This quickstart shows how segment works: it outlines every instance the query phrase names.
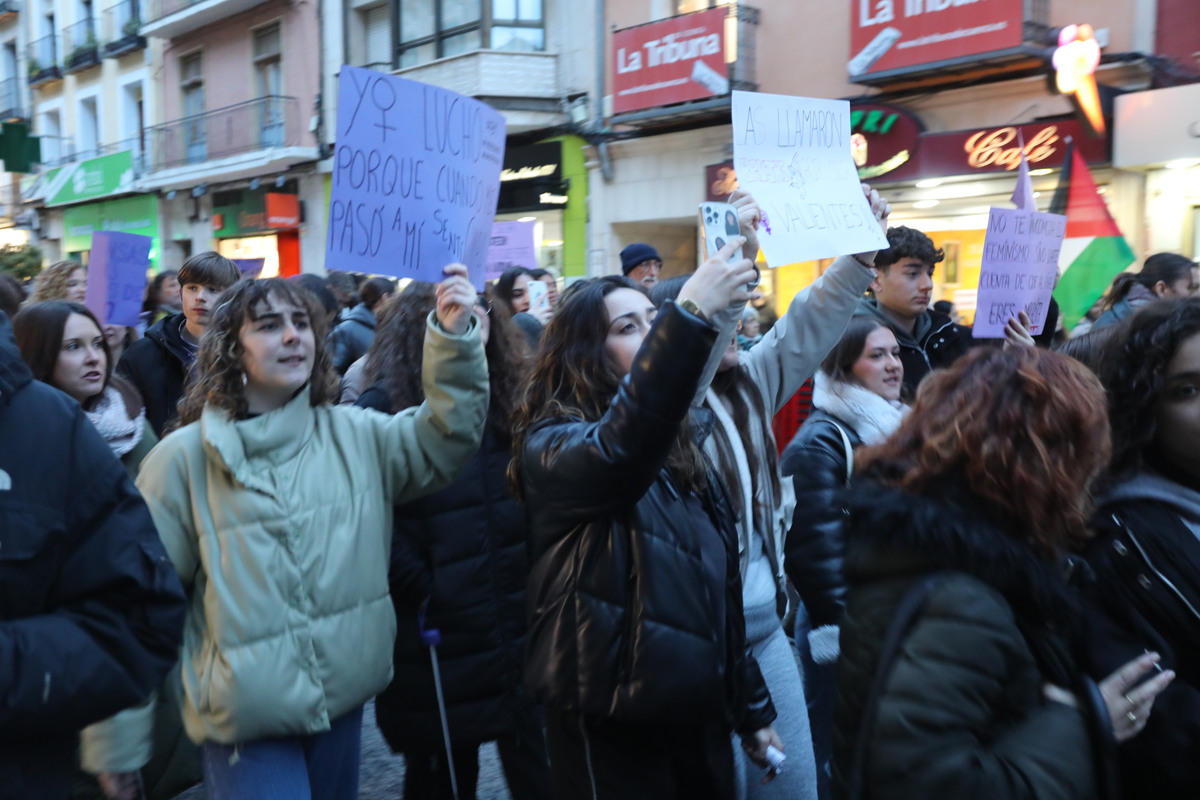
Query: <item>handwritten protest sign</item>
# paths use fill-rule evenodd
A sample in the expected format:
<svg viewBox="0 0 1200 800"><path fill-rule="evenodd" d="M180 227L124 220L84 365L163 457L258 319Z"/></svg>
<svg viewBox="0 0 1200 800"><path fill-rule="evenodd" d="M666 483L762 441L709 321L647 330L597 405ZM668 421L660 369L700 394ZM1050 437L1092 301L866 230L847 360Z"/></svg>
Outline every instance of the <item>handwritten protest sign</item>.
<svg viewBox="0 0 1200 800"><path fill-rule="evenodd" d="M497 221L493 225L487 260L487 281L497 278L505 271L515 267L538 268L534 238L534 222L508 221Z"/></svg>
<svg viewBox="0 0 1200 800"><path fill-rule="evenodd" d="M330 269L381 274L433 282L441 280L443 266L454 261L466 264L475 285L482 287L491 230L497 203L506 132L504 117L486 104L441 88L366 69L342 66L339 79L338 120L329 218L326 266Z"/></svg>
<svg viewBox="0 0 1200 800"><path fill-rule="evenodd" d="M751 192L764 212L765 220L759 231L759 241L769 264L778 265L886 248L887 242L863 194L851 152L849 102L734 91L732 105L734 164L740 187Z"/></svg>
<svg viewBox="0 0 1200 800"><path fill-rule="evenodd" d="M146 283L152 237L119 232L101 231L92 234L85 304L104 325L134 326L138 324Z"/></svg>
<svg viewBox="0 0 1200 800"><path fill-rule="evenodd" d="M1024 310L1031 319L1030 332L1035 335L1043 332L1052 291L1056 282L1058 258L1066 226L1066 216L1022 209L1007 209L992 207L990 213L984 244L973 334L975 338L1003 338L1006 321Z"/></svg>

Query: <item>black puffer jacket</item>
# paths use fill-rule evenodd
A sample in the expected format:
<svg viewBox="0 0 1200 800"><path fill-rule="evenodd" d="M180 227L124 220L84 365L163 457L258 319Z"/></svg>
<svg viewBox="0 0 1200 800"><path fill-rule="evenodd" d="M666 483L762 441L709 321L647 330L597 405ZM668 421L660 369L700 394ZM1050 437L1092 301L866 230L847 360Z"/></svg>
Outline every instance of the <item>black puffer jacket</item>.
<svg viewBox="0 0 1200 800"><path fill-rule="evenodd" d="M1086 555L1099 577L1089 598L1098 614L1097 634L1092 641L1096 674L1106 674L1147 650L1161 654L1163 667L1176 671L1176 679L1157 699L1144 731L1118 748L1124 800L1179 800L1196 797L1200 786L1200 541L1181 515L1185 513L1179 499L1196 493L1161 479L1161 497L1134 496L1103 503L1093 523L1098 535Z"/></svg>
<svg viewBox="0 0 1200 800"><path fill-rule="evenodd" d="M177 405L184 392L185 379L191 364L189 352L180 333L180 327L184 319L183 313L164 318L150 327L143 338L136 341L130 346L116 366L116 373L131 382L137 389L145 404L147 420L157 436L161 438L167 423L177 415Z"/></svg>
<svg viewBox="0 0 1200 800"><path fill-rule="evenodd" d="M125 471L78 404L63 393L35 381L16 348L6 316L0 315L0 799L66 798L76 758L79 730L147 698L175 662L181 641L185 606L182 588L144 504Z"/></svg>
<svg viewBox="0 0 1200 800"><path fill-rule="evenodd" d="M862 300L855 312L855 316L866 316L888 325L896 336L901 349L901 360L904 367L903 382L905 398L913 398L920 381L933 370L946 368L971 348L974 342L971 328L954 323L950 317L930 309L917 318L913 333L901 329L879 309L877 302L874 298Z"/></svg>
<svg viewBox="0 0 1200 800"><path fill-rule="evenodd" d="M837 624L843 607L846 590L842 574L844 547L844 528L847 517L845 498L848 463L844 442L835 425L845 431L852 449L861 446L861 439L850 424L818 408L808 417L782 455L780 465L782 474L792 477L797 501L792 524L785 542L785 570L800 596L814 628Z"/></svg>
<svg viewBox="0 0 1200 800"><path fill-rule="evenodd" d="M705 496L680 492L664 467L716 336L716 330L668 303L662 309L608 412L597 422L562 420L543 424L528 435L523 454L521 479L530 516L534 560L529 584L530 634L525 684L538 702L555 710L661 724L724 721L743 733L768 725L776 716L758 667L746 647L733 515L712 473Z"/></svg>
<svg viewBox="0 0 1200 800"><path fill-rule="evenodd" d="M846 575L850 588L842 623L834 749L834 797L846 797L855 739L883 639L901 597L921 576L948 570L947 577L925 604L899 651L879 703L877 721L869 740L864 785L871 800L926 798L970 798L974 800L1017 800L1021 798L1092 798L1108 796L1109 781L1101 776L1111 742L1106 715L1096 709L1094 685L1082 674L1068 638L1078 631L1082 612L1059 567L1041 560L1032 550L993 528L982 502L963 491L952 501L945 490L937 497L918 497L879 485L855 483L847 539ZM1045 700L1042 688L1047 681L1075 691L1084 711Z"/></svg>
<svg viewBox="0 0 1200 800"><path fill-rule="evenodd" d="M528 527L524 509L510 494L505 473L511 457L511 442L502 441L488 428L478 452L450 486L434 494L396 508L390 575L391 594L397 617L393 681L376 700L376 721L395 752L441 751L441 729L429 648L421 641L418 613L426 601L425 627L440 630L439 661L451 735L457 744L488 742L515 728L514 713L529 701L521 685L526 630L525 605L528 574ZM389 412L390 405L377 389L370 389L361 396L357 404Z"/></svg>

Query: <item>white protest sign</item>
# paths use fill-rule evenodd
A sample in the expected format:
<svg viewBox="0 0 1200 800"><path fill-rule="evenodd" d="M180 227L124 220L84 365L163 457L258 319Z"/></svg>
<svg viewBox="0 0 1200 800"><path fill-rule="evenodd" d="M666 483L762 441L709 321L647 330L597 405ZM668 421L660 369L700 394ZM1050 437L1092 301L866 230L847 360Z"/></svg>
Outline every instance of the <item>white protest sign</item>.
<svg viewBox="0 0 1200 800"><path fill-rule="evenodd" d="M1058 258L1065 230L1066 216L1021 209L1005 209L993 207L990 212L984 244L973 334L974 338L1003 338L1006 321L1024 310L1031 319L1030 332L1035 335L1042 333L1057 277Z"/></svg>
<svg viewBox="0 0 1200 800"><path fill-rule="evenodd" d="M441 88L366 69L342 65L339 76L338 123L331 190L326 261L326 268L439 282L445 265L457 261L467 265L473 284L482 289L504 155L506 127L503 115L484 103Z"/></svg>
<svg viewBox="0 0 1200 800"><path fill-rule="evenodd" d="M519 221L497 221L493 225L488 254L487 273L487 280L497 279L504 271L516 267L523 267L531 270L538 268L535 246L535 222L529 221L523 222Z"/></svg>
<svg viewBox="0 0 1200 800"><path fill-rule="evenodd" d="M735 91L732 100L734 162L739 186L752 194L765 214L759 230L760 245L770 266L887 248L887 241L864 195L851 152L849 102Z"/></svg>

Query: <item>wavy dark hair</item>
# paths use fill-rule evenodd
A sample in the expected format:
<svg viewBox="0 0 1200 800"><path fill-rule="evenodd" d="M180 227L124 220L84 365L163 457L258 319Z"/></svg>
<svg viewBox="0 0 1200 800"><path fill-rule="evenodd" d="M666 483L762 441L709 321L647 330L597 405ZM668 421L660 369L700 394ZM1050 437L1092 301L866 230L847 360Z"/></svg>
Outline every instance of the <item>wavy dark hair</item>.
<svg viewBox="0 0 1200 800"><path fill-rule="evenodd" d="M517 278L523 275L529 276L533 280L533 272L525 267L513 267L503 272L493 285L493 298L503 303L510 316L514 313L512 302L512 295Z"/></svg>
<svg viewBox="0 0 1200 800"><path fill-rule="evenodd" d="M285 301L305 310L308 315L315 340L313 369L310 379L310 405L315 406L336 402L338 394L338 382L325 341L328 330L323 309L317 300L298 284L279 278L238 282L223 294L202 337L193 371L194 376L178 406L178 428L198 420L206 404L223 410L236 419L244 418L248 412L244 379L244 352L240 337L244 325L257 319L260 303L270 308L273 300Z"/></svg>
<svg viewBox="0 0 1200 800"><path fill-rule="evenodd" d="M101 346L105 356L105 378L100 391L82 406L86 409L91 409L99 400L110 383L113 367L111 351L104 335L104 328L91 310L82 304L63 300L50 300L29 305L14 316L12 323L14 336L23 359L30 368L36 379L57 388L53 381L53 375L61 350L66 323L72 314L78 314L87 318L96 325L101 337Z"/></svg>
<svg viewBox="0 0 1200 800"><path fill-rule="evenodd" d="M985 506L995 526L1014 539L1031 545L1043 558L1052 559L1088 540L1089 485L1111 454L1104 392L1098 379L1085 366L1067 357L1035 347L975 348L947 370L935 372L921 383L913 410L886 443L862 450L855 468L869 478L921 496L934 496L959 483Z"/></svg>
<svg viewBox="0 0 1200 800"><path fill-rule="evenodd" d="M1141 272L1122 272L1115 277L1108 291L1103 307L1107 310L1126 297L1135 285L1140 285L1152 291L1159 281L1169 285L1190 277L1190 271L1198 265L1195 261L1179 254L1165 252L1152 255L1145 260Z"/></svg>
<svg viewBox="0 0 1200 800"><path fill-rule="evenodd" d="M1164 390L1167 366L1185 341L1200 333L1200 298L1168 298L1148 304L1123 323L1122 334L1110 339L1100 366L1100 377L1108 393L1113 449L1110 478L1115 480L1139 472L1156 461L1156 441L1158 434L1156 407Z"/></svg>
<svg viewBox="0 0 1200 800"><path fill-rule="evenodd" d="M366 386L382 385L388 395L391 414L421 404L425 398L421 377L428 316L436 307L436 284L413 282L394 302L386 322L380 326L367 356L364 375ZM490 390L487 424L492 433L503 442L511 438L514 419L528 375L528 347L525 338L505 314L494 312L489 315L489 334L485 352L487 360Z"/></svg>
<svg viewBox="0 0 1200 800"><path fill-rule="evenodd" d="M513 459L509 467L509 480L515 495L522 499L521 466L525 442L531 430L550 420L597 421L604 415L616 394L623 377L605 348L609 323L604 297L619 289L630 289L645 295L644 289L625 277L610 275L573 283L561 297L558 311L545 328L524 401L517 412L513 427ZM686 491L706 486L704 458L689 434L689 426L684 423L665 465Z"/></svg>
<svg viewBox="0 0 1200 800"><path fill-rule="evenodd" d="M885 271L903 258L915 258L924 264L935 265L943 261L945 256L943 249L935 247L931 238L922 232L905 226L898 226L887 229L886 237L890 246L876 254L875 264L877 268Z"/></svg>

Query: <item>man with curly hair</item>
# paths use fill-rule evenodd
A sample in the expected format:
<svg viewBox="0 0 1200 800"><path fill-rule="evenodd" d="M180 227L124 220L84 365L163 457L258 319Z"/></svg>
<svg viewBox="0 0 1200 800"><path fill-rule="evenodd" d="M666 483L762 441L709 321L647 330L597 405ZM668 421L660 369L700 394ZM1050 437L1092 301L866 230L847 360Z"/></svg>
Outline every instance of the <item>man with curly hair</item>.
<svg viewBox="0 0 1200 800"><path fill-rule="evenodd" d="M878 252L875 261L877 275L870 286L873 296L862 300L854 315L877 318L893 330L901 349L901 360L904 367L903 396L911 399L921 380L934 369L947 367L970 348L971 330L953 322L950 317L930 308L935 266L944 259L944 253L926 234L905 226L896 226L887 230L888 249Z"/></svg>

